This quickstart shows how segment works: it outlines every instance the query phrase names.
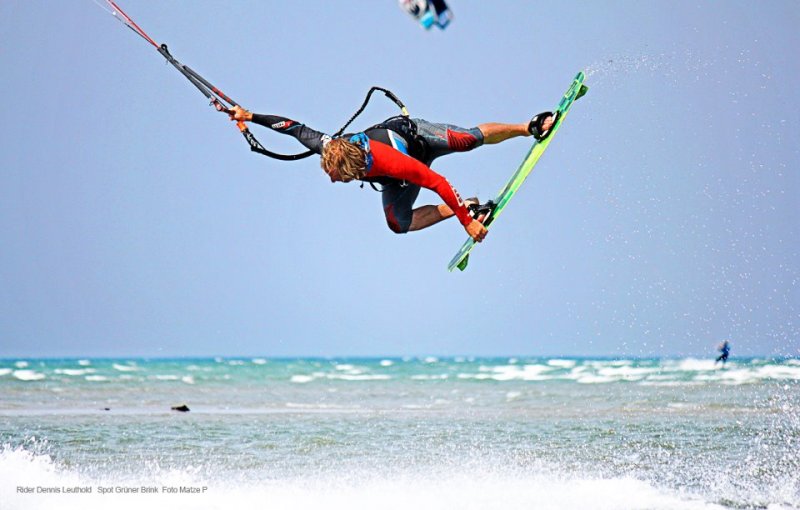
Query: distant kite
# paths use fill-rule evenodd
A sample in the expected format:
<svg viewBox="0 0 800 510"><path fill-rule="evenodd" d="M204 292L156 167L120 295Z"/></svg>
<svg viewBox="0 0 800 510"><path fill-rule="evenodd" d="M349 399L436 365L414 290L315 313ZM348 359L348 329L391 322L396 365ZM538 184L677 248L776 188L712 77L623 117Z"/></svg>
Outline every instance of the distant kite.
<svg viewBox="0 0 800 510"><path fill-rule="evenodd" d="M448 7L444 0L399 0L400 7L407 12L423 26L428 31L434 24L443 30L453 18L452 12Z"/></svg>

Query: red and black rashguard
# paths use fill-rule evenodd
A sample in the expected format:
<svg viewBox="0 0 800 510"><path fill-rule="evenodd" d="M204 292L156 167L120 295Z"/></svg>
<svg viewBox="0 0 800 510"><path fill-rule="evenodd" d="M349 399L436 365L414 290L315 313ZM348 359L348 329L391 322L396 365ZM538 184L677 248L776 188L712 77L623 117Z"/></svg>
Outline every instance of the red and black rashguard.
<svg viewBox="0 0 800 510"><path fill-rule="evenodd" d="M421 187L435 191L454 212L462 225L467 226L472 220L463 201L457 192L444 177L432 170L420 160L431 160L436 157L451 152L468 150L483 143L482 134L475 128L468 130L454 126L434 124L418 119L413 120L425 126L424 132L428 133L424 147L420 147L417 140L412 140L402 126L389 119L384 123L365 130L373 160L363 181L380 183L384 189L382 195L384 212L390 229L398 234L408 232L412 219L413 205ZM295 138L308 149L320 154L324 145L332 137L293 120L275 115L253 114L253 122ZM469 147L463 144L464 136L471 140ZM343 137L350 138L350 134Z"/></svg>
<svg viewBox="0 0 800 510"><path fill-rule="evenodd" d="M401 181L405 181L431 190L438 194L442 199L454 212L463 226L469 225L472 219L466 206L458 193L443 176L433 171L429 167L405 154L377 140L371 140L369 146L374 159L372 166L368 171L364 181L378 180L382 177L387 177Z"/></svg>

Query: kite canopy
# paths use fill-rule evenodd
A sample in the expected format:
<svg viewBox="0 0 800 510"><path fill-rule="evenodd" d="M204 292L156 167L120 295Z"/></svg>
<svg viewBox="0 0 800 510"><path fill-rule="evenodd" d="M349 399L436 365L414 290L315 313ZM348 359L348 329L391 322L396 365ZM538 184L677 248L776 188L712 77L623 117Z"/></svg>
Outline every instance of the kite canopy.
<svg viewBox="0 0 800 510"><path fill-rule="evenodd" d="M427 31L434 25L443 30L450 22L453 18L452 12L449 8L444 0L399 0L399 6L404 10L421 24Z"/></svg>

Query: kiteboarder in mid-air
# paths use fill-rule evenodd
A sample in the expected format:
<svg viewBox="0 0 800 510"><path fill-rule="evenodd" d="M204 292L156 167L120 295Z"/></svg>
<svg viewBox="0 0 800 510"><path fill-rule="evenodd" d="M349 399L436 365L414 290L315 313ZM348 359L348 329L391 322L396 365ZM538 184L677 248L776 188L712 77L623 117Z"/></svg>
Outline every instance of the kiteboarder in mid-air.
<svg viewBox="0 0 800 510"><path fill-rule="evenodd" d="M231 108L231 119L240 122L252 122L294 137L310 150L321 155L321 166L332 182L349 182L355 180L381 185L383 208L388 226L395 234L424 229L455 215L472 239L481 242L488 231L481 222L491 211L493 204L480 205L475 198L463 200L445 178L429 168L430 164L438 157L456 152L465 152L485 144L494 144L519 136L534 136L538 141L547 137L554 122L553 113L545 112L534 116L529 122L517 124L485 123L469 129L400 116L393 117L362 132L334 138L298 122L281 116L252 113L238 106ZM442 198L444 204L413 207L422 186L432 190Z"/></svg>
<svg viewBox="0 0 800 510"><path fill-rule="evenodd" d="M397 233L421 230L455 215L475 242L481 242L488 232L482 221L490 221L495 205L491 201L481 205L475 197L464 201L444 177L431 170L429 166L437 157L455 152L465 152L484 144L494 144L519 136L533 136L539 141L545 140L558 126L561 109L555 114L546 111L535 116L528 122L517 124L486 123L469 129L410 118L404 106L389 90L372 86L363 105L340 130L331 136L315 130L293 120L275 115L252 114L195 71L174 58L165 44L159 44L148 35L112 0L106 0L113 16L150 44L206 97L214 108L229 115L236 123L252 151L280 160L291 161L302 159L315 153L321 155L321 165L333 182L365 181L372 186L381 185L384 212L390 229ZM400 107L403 114L389 119L362 132L349 135L340 135L363 110L374 90L381 90ZM307 148L306 152L288 155L273 152L264 147L249 130L245 122L253 122L294 137ZM422 186L436 192L445 203L413 207ZM581 96L576 90L569 102Z"/></svg>

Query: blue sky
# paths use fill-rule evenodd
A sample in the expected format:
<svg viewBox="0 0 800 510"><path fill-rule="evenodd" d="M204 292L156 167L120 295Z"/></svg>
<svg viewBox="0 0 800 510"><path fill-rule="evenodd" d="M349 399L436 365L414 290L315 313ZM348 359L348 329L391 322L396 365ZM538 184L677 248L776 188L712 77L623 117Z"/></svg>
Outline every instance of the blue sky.
<svg viewBox="0 0 800 510"><path fill-rule="evenodd" d="M400 237L386 229L377 192L327 181L315 157L287 164L251 154L235 128L149 46L89 0L77 2L13 1L0 3L0 89L5 100L0 153L0 356L407 355L509 355L712 356L718 342L729 338L737 355L800 355L800 222L798 218L800 116L798 2L690 1L546 2L451 0L455 18L448 30L424 32L391 0L380 2L121 1L121 6L156 40L251 110L288 116L332 133L356 110L371 85L390 87L417 117L470 127L486 121L521 122L540 111L553 108L577 71L586 70L590 93L577 104L535 170L462 273L448 273L445 266L466 236L455 220ZM465 196L493 197L527 152L531 139L519 139L438 160L434 165ZM362 129L396 113L390 102L378 96L352 127ZM252 129L267 147L288 152L299 150L293 141L256 126ZM435 203L438 197L423 191L417 204Z"/></svg>

